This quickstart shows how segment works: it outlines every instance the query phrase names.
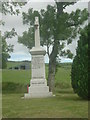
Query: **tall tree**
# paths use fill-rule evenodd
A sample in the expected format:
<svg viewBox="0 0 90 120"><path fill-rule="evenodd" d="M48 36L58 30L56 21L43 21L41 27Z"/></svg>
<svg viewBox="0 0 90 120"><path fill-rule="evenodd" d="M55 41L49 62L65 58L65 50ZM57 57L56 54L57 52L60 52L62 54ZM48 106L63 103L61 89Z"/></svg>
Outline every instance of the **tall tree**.
<svg viewBox="0 0 90 120"><path fill-rule="evenodd" d="M0 65L1 63L1 56L2 58L2 67L3 69L7 67L7 59L11 57L10 56L9 53L13 51L13 45L7 45L6 39L8 38L12 38L14 36L18 34L16 33L14 28L13 27L11 31L7 31L3 34L5 35L1 35L1 31L0 34L0 41L1 45L0 43L0 48L2 47L2 52L1 49L0 50ZM18 14L17 15L19 14L19 11L18 6L22 7L20 6L25 5L25 2L1 2L0 0L0 13L4 14L5 15L9 14L14 15ZM0 25L5 25L4 21L0 20ZM1 64L0 66L1 68Z"/></svg>
<svg viewBox="0 0 90 120"><path fill-rule="evenodd" d="M36 11L35 12L32 8L28 10L28 13L23 13L23 24L27 24L30 26L28 32L25 31L21 37L19 35L18 41L26 46L30 49L34 44L34 20L35 16L38 16L40 21L40 26L41 40L41 44L47 46L47 53L49 57L49 69L48 80L48 84L51 92L52 91L54 90L54 85L56 69L57 62L58 56L62 56L64 55L70 58L74 57L73 56L70 50L65 51L64 49L65 45L64 44L66 40L69 45L72 41L77 35L80 30L80 24L81 26L86 19L87 21L88 15L88 13L86 9L82 10L82 11L78 9L74 12L70 13L64 12L64 9L70 4L74 4L72 3L58 2L57 5L57 11L55 6L48 5L46 10L42 9L40 12ZM50 53L50 46L52 46L52 50Z"/></svg>
<svg viewBox="0 0 90 120"><path fill-rule="evenodd" d="M89 92L88 83L88 64L89 66L88 61L89 63L88 59L89 61L88 52L89 49L88 48L88 43L90 39L89 35L90 33L90 24L84 28L81 32L80 39L78 42L78 46L76 51L76 55L74 59L72 64L71 75L71 80L73 81L71 81L74 92L78 94L78 95L84 99L86 99L90 100Z"/></svg>
<svg viewBox="0 0 90 120"><path fill-rule="evenodd" d="M4 33L4 36L2 36L1 49L2 47L2 69L5 69L7 66L7 59L11 57L10 56L9 53L12 52L13 52L13 45L7 45L6 38L13 38L11 37L16 35L15 29L12 29L12 30Z"/></svg>
<svg viewBox="0 0 90 120"><path fill-rule="evenodd" d="M0 70L2 67L2 51L1 42L2 44L1 39L2 41L1 35L1 31L0 33Z"/></svg>

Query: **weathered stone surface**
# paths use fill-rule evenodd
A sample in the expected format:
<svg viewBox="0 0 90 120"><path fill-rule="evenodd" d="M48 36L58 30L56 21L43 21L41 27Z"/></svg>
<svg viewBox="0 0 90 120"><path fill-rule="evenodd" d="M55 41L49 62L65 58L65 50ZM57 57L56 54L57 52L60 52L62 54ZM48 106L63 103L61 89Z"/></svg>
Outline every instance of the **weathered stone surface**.
<svg viewBox="0 0 90 120"><path fill-rule="evenodd" d="M38 17L35 17L35 47L40 47L40 39L39 26L39 21Z"/></svg>
<svg viewBox="0 0 90 120"><path fill-rule="evenodd" d="M39 79L37 78L41 79L41 78L45 79L45 69L44 56L42 55L33 55L32 58L32 79L36 79L34 78Z"/></svg>
<svg viewBox="0 0 90 120"><path fill-rule="evenodd" d="M44 48L40 46L40 48L34 47L30 50L31 55L45 55L46 53L47 52L43 49Z"/></svg>
<svg viewBox="0 0 90 120"><path fill-rule="evenodd" d="M52 96L52 92L49 92L49 87L47 85L47 81L45 77L45 67L44 56L46 52L43 48L43 47L40 46L40 42L39 29L39 22L37 17L36 16L35 27L35 47L33 47L31 51L30 50L32 56L32 60L31 64L32 74L31 78L30 85L28 93L24 95L24 98L37 98L46 97L50 97Z"/></svg>
<svg viewBox="0 0 90 120"><path fill-rule="evenodd" d="M46 93L48 92L37 92L39 93L34 92L33 93L27 94L25 94L24 98L28 99L33 98L41 98L52 97L52 93L50 92Z"/></svg>

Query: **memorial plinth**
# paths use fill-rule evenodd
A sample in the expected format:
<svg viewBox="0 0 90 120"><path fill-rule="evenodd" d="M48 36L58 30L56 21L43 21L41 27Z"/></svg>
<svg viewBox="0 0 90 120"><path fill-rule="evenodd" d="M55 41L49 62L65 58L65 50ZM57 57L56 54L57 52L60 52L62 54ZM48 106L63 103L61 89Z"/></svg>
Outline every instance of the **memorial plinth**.
<svg viewBox="0 0 90 120"><path fill-rule="evenodd" d="M49 87L47 85L47 81L45 77L45 67L44 56L46 53L47 52L43 49L44 48L40 46L40 41L39 28L39 24L38 17L35 17L35 47L32 48L30 52L32 57L31 66L32 74L30 82L30 85L28 93L24 95L24 98L35 98L48 97L52 96L52 92L49 92Z"/></svg>

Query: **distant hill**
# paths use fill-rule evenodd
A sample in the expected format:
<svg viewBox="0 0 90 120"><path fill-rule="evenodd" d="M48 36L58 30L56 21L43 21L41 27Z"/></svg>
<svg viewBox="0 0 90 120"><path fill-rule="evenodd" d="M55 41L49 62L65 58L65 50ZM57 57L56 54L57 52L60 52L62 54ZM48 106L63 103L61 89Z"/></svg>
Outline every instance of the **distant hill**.
<svg viewBox="0 0 90 120"><path fill-rule="evenodd" d="M24 60L26 61L8 61L7 64L7 69L12 68L10 67L15 67L26 64L29 66L31 66L31 61L30 61ZM73 63L61 63L60 62L59 67L67 68L70 68L72 64ZM44 64L47 66L48 66L48 63Z"/></svg>
<svg viewBox="0 0 90 120"><path fill-rule="evenodd" d="M8 61L7 64L7 69L11 68L18 67L21 65L26 65L31 66L31 61Z"/></svg>

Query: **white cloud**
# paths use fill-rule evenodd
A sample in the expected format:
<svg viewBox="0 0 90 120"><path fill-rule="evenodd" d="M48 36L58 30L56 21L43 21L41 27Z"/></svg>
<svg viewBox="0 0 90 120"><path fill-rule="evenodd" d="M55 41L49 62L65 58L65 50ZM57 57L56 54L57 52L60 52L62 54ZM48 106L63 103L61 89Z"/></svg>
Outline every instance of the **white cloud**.
<svg viewBox="0 0 90 120"><path fill-rule="evenodd" d="M22 20L22 16L20 13L18 16L14 15L13 16L9 15L5 16L4 14L2 17L3 21L5 21L5 26L3 26L2 31L3 32L7 30L7 31L12 29L13 27L15 28L17 33L20 35L22 35L22 32L28 29L28 26L27 25L23 25ZM7 42L9 44L13 44L14 46L14 53L11 54L11 59L15 59L13 60L17 59L15 58L15 54L18 58L18 59L22 59L20 57L21 54L25 59L27 59L29 58L25 56L29 56L30 58L30 55L28 49L24 46L18 43L17 40L19 38L15 37L11 39L8 39ZM47 5L49 4L54 5L54 3L55 5L54 0L47 1L45 0L42 1L40 0L36 2L35 1L37 0L32 1L34 0L30 0L29 3L22 7L21 11L27 12L30 7L36 9L34 10L39 10L43 8L43 9L46 8ZM73 9L74 11L78 8L82 9L84 8L88 8L88 2L85 2L83 5L83 2L79 2L74 5L71 5L67 7L66 11L69 12L71 12ZM75 49L73 49L74 47L72 46L76 46L76 42L75 41L71 44L73 45L69 45L70 49L75 53ZM46 54L45 59L45 61L48 61L48 58ZM50 52L52 48L51 46L50 50Z"/></svg>

